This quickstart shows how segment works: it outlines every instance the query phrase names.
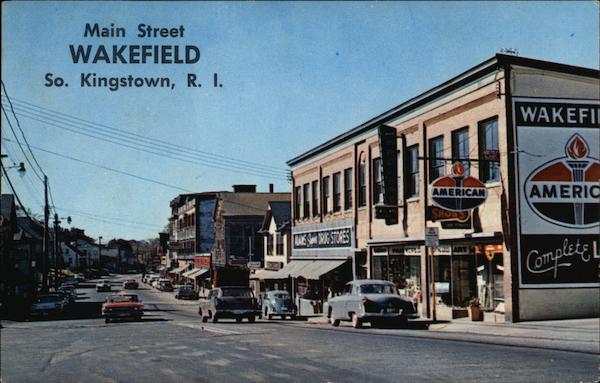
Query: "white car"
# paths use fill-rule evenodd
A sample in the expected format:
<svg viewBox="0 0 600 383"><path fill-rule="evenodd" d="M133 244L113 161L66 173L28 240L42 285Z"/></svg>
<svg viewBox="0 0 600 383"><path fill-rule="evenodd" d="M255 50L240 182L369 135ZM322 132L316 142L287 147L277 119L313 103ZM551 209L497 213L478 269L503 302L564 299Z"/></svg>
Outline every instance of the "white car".
<svg viewBox="0 0 600 383"><path fill-rule="evenodd" d="M57 295L39 295L36 299L32 304L30 308L30 314L32 317L37 316L46 316L59 315L63 313L64 307L64 301L62 297Z"/></svg>
<svg viewBox="0 0 600 383"><path fill-rule="evenodd" d="M97 292L102 292L111 291L111 285L109 280L106 279L102 279L104 280L100 280L96 285L96 288Z"/></svg>

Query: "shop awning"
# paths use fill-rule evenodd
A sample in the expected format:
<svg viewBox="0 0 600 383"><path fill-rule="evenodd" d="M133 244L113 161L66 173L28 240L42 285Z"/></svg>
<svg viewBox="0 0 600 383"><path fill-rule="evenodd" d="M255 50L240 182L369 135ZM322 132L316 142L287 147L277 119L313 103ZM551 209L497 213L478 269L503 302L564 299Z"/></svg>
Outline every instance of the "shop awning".
<svg viewBox="0 0 600 383"><path fill-rule="evenodd" d="M179 267L174 269L170 271L169 270L169 274L181 274L185 269L186 271L187 267Z"/></svg>
<svg viewBox="0 0 600 383"><path fill-rule="evenodd" d="M278 279L272 277L275 276L282 270L274 271L276 270L269 270L259 269L261 270L256 270L256 272L255 273L250 275L250 279L260 280L269 279ZM286 277L281 277L284 278Z"/></svg>
<svg viewBox="0 0 600 383"><path fill-rule="evenodd" d="M306 279L317 280L324 274L340 266L349 260L346 259L341 259L337 260L294 260L292 261L282 269L265 279L283 279L289 276L296 278L298 277L302 277Z"/></svg>
<svg viewBox="0 0 600 383"><path fill-rule="evenodd" d="M196 268L198 269L193 269L182 274L183 277L191 279L195 279L195 278L203 275L209 271L209 269L203 268Z"/></svg>

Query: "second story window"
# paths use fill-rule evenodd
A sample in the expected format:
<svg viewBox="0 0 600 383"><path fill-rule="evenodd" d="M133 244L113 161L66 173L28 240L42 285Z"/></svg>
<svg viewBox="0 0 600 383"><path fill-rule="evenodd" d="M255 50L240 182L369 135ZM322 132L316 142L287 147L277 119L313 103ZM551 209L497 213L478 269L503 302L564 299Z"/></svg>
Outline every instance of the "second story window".
<svg viewBox="0 0 600 383"><path fill-rule="evenodd" d="M310 217L309 186L308 182L307 183L303 185L303 218L307 219L308 218Z"/></svg>
<svg viewBox="0 0 600 383"><path fill-rule="evenodd" d="M406 168L407 172L407 180L406 178L407 185L406 194L406 198L418 197L419 193L419 173L418 150L418 145L415 145L407 148Z"/></svg>
<svg viewBox="0 0 600 383"><path fill-rule="evenodd" d="M342 173L338 172L333 174L333 211L338 213L341 209L341 197L340 182L341 174Z"/></svg>
<svg viewBox="0 0 600 383"><path fill-rule="evenodd" d="M479 158L489 161L480 161L480 180L483 182L492 182L500 180L499 162L499 150L498 127L498 121L496 117L479 123Z"/></svg>
<svg viewBox="0 0 600 383"><path fill-rule="evenodd" d="M383 203L383 174L382 163L381 158L377 158L373 160L373 170L372 168L373 176L373 204Z"/></svg>
<svg viewBox="0 0 600 383"><path fill-rule="evenodd" d="M469 157L469 142L468 127L466 127L452 132L452 162L460 161L463 166L465 171L465 175L470 175L470 161L468 161Z"/></svg>
<svg viewBox="0 0 600 383"><path fill-rule="evenodd" d="M277 232L275 236L276 250L276 255L284 255L284 247L283 240L282 236L280 232Z"/></svg>
<svg viewBox="0 0 600 383"><path fill-rule="evenodd" d="M364 161L359 163L358 170L358 206L361 207L366 206L366 167Z"/></svg>
<svg viewBox="0 0 600 383"><path fill-rule="evenodd" d="M301 218L301 211L300 213L301 207L301 188L302 187L299 186L295 187L294 204L294 216L297 221Z"/></svg>
<svg viewBox="0 0 600 383"><path fill-rule="evenodd" d="M325 176L327 177L323 177L322 181L323 197L323 214L329 214L331 213L330 190L330 176Z"/></svg>
<svg viewBox="0 0 600 383"><path fill-rule="evenodd" d="M312 195L312 212L314 217L319 215L319 196L318 181L312 181L312 191L311 189Z"/></svg>
<svg viewBox="0 0 600 383"><path fill-rule="evenodd" d="M443 176L445 173L444 151L443 144L443 135L429 140L429 183L436 179Z"/></svg>
<svg viewBox="0 0 600 383"><path fill-rule="evenodd" d="M344 169L344 209L347 210L351 209L353 201L352 202L353 189L352 168Z"/></svg>

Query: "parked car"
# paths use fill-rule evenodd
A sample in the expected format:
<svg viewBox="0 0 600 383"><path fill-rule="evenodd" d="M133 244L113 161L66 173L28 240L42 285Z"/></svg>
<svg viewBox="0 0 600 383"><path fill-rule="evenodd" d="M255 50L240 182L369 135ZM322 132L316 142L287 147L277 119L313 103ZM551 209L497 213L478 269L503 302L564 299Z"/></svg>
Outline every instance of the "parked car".
<svg viewBox="0 0 600 383"><path fill-rule="evenodd" d="M372 326L388 323L405 324L409 318L419 318L412 301L399 295L396 286L389 281L377 280L356 280L346 284L342 295L329 299L326 313L332 326L338 326L341 320L352 322L353 327L358 328L365 322L370 322Z"/></svg>
<svg viewBox="0 0 600 383"><path fill-rule="evenodd" d="M111 291L111 285L109 280L105 279L102 280L101 280L96 284L96 288L97 292L104 292Z"/></svg>
<svg viewBox="0 0 600 383"><path fill-rule="evenodd" d="M262 312L266 318L270 320L275 315L281 316L281 319L286 319L288 316L291 320L296 314L296 308L288 292L283 290L275 290L273 291L268 291L265 296L262 302Z"/></svg>
<svg viewBox="0 0 600 383"><path fill-rule="evenodd" d="M68 285L77 286L79 284L79 280L73 277L69 277L65 279L63 283L64 285Z"/></svg>
<svg viewBox="0 0 600 383"><path fill-rule="evenodd" d="M181 285L183 286L178 286L175 290L175 298L178 299L189 299L196 300L198 299L198 295L196 291L190 286L186 285Z"/></svg>
<svg viewBox="0 0 600 383"><path fill-rule="evenodd" d="M108 296L105 302L102 306L102 315L105 319L105 323L109 323L111 320L127 318L136 320L140 320L143 315L143 305L136 294L127 294L121 293Z"/></svg>
<svg viewBox="0 0 600 383"><path fill-rule="evenodd" d="M260 315L260 309L252 291L249 287L242 287L232 286L230 287L221 287L210 290L207 297L200 300L199 309L198 313L202 317L202 321L207 322L210 318L214 324L221 318L235 318L237 322L241 322L243 318L247 318L250 323L254 322L256 317Z"/></svg>
<svg viewBox="0 0 600 383"><path fill-rule="evenodd" d="M70 292L66 291L58 290L59 291L54 291L46 293L45 295L50 296L54 296L58 297L62 299L63 305L63 309L65 309L72 301L72 297Z"/></svg>
<svg viewBox="0 0 600 383"><path fill-rule="evenodd" d="M168 280L162 280L158 282L157 288L158 290L167 292L171 292L173 291L173 287L170 281Z"/></svg>
<svg viewBox="0 0 600 383"><path fill-rule="evenodd" d="M128 279L130 280L126 280L123 284L123 288L126 289L138 289L139 285L137 281L133 279Z"/></svg>
<svg viewBox="0 0 600 383"><path fill-rule="evenodd" d="M151 283L152 287L159 289L161 283L169 282L170 284L170 279L166 278L160 278L153 280Z"/></svg>
<svg viewBox="0 0 600 383"><path fill-rule="evenodd" d="M75 274L74 273L73 278L76 280L80 283L85 281L85 278L83 274Z"/></svg>
<svg viewBox="0 0 600 383"><path fill-rule="evenodd" d="M57 295L40 295L35 299L30 308L30 316L34 317L53 316L57 316L62 314L64 310L64 300L61 296Z"/></svg>
<svg viewBox="0 0 600 383"><path fill-rule="evenodd" d="M59 287L59 291L62 291L67 292L70 296L70 301L71 303L75 301L77 297L77 294L76 289L74 286L70 285L62 285Z"/></svg>

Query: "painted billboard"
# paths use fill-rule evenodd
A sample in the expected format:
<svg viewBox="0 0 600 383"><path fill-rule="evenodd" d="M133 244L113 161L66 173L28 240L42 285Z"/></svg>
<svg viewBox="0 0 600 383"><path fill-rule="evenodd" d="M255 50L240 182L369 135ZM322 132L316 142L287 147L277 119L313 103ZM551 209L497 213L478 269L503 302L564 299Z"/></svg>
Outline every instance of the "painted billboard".
<svg viewBox="0 0 600 383"><path fill-rule="evenodd" d="M519 213L518 226L519 274L521 286L545 288L599 286L598 275L600 219L600 162L599 158L600 132L600 106L598 101L515 98L513 102L513 112L517 153Z"/></svg>

